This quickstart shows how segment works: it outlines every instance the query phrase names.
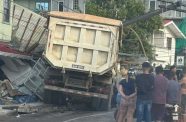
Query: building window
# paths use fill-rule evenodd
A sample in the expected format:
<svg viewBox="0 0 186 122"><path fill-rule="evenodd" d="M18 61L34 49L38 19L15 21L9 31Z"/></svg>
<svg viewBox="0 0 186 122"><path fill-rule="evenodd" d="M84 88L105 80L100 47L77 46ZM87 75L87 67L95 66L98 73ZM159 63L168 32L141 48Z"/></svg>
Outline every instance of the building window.
<svg viewBox="0 0 186 122"><path fill-rule="evenodd" d="M36 2L36 9L40 11L49 11L49 3L47 2Z"/></svg>
<svg viewBox="0 0 186 122"><path fill-rule="evenodd" d="M73 0L73 8L74 10L78 10L79 8L79 0Z"/></svg>
<svg viewBox="0 0 186 122"><path fill-rule="evenodd" d="M64 2L58 2L58 11L64 11Z"/></svg>
<svg viewBox="0 0 186 122"><path fill-rule="evenodd" d="M180 18L182 14L180 11L176 11L176 17ZM180 7L178 7L178 9L183 9Z"/></svg>
<svg viewBox="0 0 186 122"><path fill-rule="evenodd" d="M164 39L165 35L163 31L155 31L154 34L154 46L162 48L164 47Z"/></svg>
<svg viewBox="0 0 186 122"><path fill-rule="evenodd" d="M152 11L156 9L156 1L155 0L151 0L150 3L150 11Z"/></svg>
<svg viewBox="0 0 186 122"><path fill-rule="evenodd" d="M182 13L177 11L176 13L176 17L180 18Z"/></svg>
<svg viewBox="0 0 186 122"><path fill-rule="evenodd" d="M4 0L3 3L4 7L3 12L3 21L6 22L10 22L10 0Z"/></svg>
<svg viewBox="0 0 186 122"><path fill-rule="evenodd" d="M167 38L167 47L170 51L171 50L172 44L172 38L168 37Z"/></svg>

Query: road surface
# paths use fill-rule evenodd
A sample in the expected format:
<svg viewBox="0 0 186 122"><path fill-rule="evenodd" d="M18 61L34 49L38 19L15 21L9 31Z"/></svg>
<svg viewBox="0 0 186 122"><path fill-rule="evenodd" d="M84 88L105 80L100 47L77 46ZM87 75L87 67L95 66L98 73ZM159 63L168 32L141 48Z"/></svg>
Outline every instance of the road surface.
<svg viewBox="0 0 186 122"><path fill-rule="evenodd" d="M71 112L66 112L62 113L58 112L48 113L44 113L34 114L24 115L16 116L18 115L1 116L0 118L0 122L115 122L113 116L113 111L105 112L99 112L81 111L73 111Z"/></svg>

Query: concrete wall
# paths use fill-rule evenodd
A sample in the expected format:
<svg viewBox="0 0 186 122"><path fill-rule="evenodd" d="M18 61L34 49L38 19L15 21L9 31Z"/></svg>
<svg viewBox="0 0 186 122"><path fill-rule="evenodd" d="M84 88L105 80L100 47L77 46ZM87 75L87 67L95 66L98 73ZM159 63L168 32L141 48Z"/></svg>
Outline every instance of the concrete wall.
<svg viewBox="0 0 186 122"><path fill-rule="evenodd" d="M161 65L165 66L169 64L172 65L175 63L175 46L176 40L173 34L165 27L163 30L164 34L164 38L159 37L159 35L154 34L153 43L154 48L155 52L155 60L157 61L153 62L157 65L163 64ZM167 37L172 38L172 42L171 49L170 51L167 47ZM161 42L162 46L157 45L155 41L157 41L158 38L159 42L161 39L162 43Z"/></svg>
<svg viewBox="0 0 186 122"><path fill-rule="evenodd" d="M54 11L58 11L58 2L63 2L64 4L64 11L69 11L73 12L73 0L51 0L52 2L52 3L51 7L52 5L51 10ZM85 13L85 1L87 0L79 0L79 8L82 13Z"/></svg>
<svg viewBox="0 0 186 122"><path fill-rule="evenodd" d="M34 10L36 5L35 6L35 1L33 0L14 0L16 4L20 5L29 9Z"/></svg>
<svg viewBox="0 0 186 122"><path fill-rule="evenodd" d="M29 9L35 11L36 9L36 0L14 0L15 3ZM41 2L44 1L48 1L49 3L49 11L51 6L50 3L51 5L51 0L37 0L38 2L41 1Z"/></svg>
<svg viewBox="0 0 186 122"><path fill-rule="evenodd" d="M54 11L58 11L58 2L63 2L64 6L67 6L63 8L65 10L63 11L68 11L68 7L70 7L71 8L69 4L71 2L69 1L73 1L71 0L52 0L52 4L51 7L52 5L51 10Z"/></svg>
<svg viewBox="0 0 186 122"><path fill-rule="evenodd" d="M11 41L12 27L12 15L11 17L13 10L13 0L11 0L10 6L11 4L10 13L10 22L3 22L3 0L0 0L0 40L3 41L7 42Z"/></svg>

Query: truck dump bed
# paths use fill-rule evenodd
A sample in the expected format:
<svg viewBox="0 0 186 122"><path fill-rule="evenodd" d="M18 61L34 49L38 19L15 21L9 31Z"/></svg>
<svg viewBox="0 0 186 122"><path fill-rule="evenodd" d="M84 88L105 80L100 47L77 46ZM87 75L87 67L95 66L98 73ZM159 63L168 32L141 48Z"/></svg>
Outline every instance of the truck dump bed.
<svg viewBox="0 0 186 122"><path fill-rule="evenodd" d="M100 17L95 16L91 15L75 13L65 12L50 12L49 28L48 26L49 32L48 41L45 53L44 54L45 58L55 67L72 70L77 70L85 72L89 72L98 74L102 74L106 72L111 69L114 65L117 59L118 51L118 41L120 36L119 33L122 25L121 21Z"/></svg>

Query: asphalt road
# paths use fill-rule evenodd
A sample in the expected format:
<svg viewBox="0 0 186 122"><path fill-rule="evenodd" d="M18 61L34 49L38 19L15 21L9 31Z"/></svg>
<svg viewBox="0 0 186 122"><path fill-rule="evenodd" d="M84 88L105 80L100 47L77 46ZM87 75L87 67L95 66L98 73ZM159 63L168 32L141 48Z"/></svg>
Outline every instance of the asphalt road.
<svg viewBox="0 0 186 122"><path fill-rule="evenodd" d="M115 122L113 116L113 111L105 112L99 112L81 111L74 111L72 112L66 112L62 113L58 112L48 113L44 113L34 114L24 115L16 116L18 115L1 116L0 118L0 122Z"/></svg>

